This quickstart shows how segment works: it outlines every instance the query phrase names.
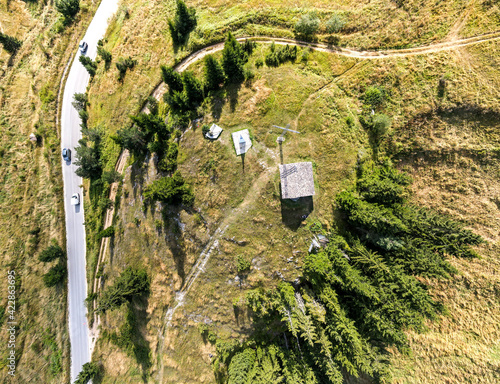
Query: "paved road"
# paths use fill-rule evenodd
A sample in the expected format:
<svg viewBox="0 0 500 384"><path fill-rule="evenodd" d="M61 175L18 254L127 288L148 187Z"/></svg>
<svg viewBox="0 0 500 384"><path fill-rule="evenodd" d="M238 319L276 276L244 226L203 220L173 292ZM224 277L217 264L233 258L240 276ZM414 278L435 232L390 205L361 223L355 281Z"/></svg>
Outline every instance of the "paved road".
<svg viewBox="0 0 500 384"><path fill-rule="evenodd" d="M66 228L68 268L69 331L71 347L71 382L74 382L83 365L90 360L90 347L89 332L84 301L87 295L86 266L86 250L83 201L81 186L83 180L75 174L76 167L73 163L75 156L74 147L78 145L78 141L81 137L80 126L80 121L77 111L72 107L73 95L77 93L85 93L89 79L89 75L78 60L80 53L78 53L70 69L64 90L61 115L61 147L72 149L72 160L70 164L63 161L64 200L66 219ZM102 0L100 5L84 37L89 46L86 54L93 59L96 57L98 40L104 36L107 26L109 17L115 13L118 7L118 0ZM82 200L79 206L70 206L70 196L76 192L80 193Z"/></svg>

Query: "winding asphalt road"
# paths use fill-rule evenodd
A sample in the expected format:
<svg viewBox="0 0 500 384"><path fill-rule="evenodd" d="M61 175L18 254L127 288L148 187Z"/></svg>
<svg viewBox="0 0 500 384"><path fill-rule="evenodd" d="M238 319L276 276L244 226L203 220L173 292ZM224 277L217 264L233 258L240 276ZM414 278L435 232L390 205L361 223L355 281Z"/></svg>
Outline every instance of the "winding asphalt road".
<svg viewBox="0 0 500 384"><path fill-rule="evenodd" d="M71 347L71 383L74 382L83 365L90 361L90 349L89 330L86 316L87 312L84 301L87 296L86 263L86 249L82 187L82 179L75 174L76 167L73 163L75 156L74 149L81 137L80 126L80 119L77 112L72 105L74 93L85 93L89 78L89 74L78 60L80 53L78 52L70 69L64 90L61 113L61 147L72 149L72 158L70 163L63 161L64 203L65 208L68 269L69 332ZM97 52L97 43L104 35L108 24L108 20L116 11L118 7L118 0L102 0L100 5L83 39L88 43L88 49L86 53L90 58L95 59ZM70 203L71 195L77 192L81 194L81 204L73 207Z"/></svg>

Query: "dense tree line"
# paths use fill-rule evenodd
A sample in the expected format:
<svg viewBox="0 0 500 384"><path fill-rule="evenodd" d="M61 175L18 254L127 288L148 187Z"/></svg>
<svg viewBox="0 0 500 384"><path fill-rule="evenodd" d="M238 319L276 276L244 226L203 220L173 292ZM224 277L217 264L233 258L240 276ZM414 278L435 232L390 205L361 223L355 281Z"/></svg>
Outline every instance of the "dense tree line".
<svg viewBox="0 0 500 384"><path fill-rule="evenodd" d="M424 329L426 319L434 319L443 309L442 305L431 298L425 286L414 276L437 276L446 278L457 271L446 259L449 255L474 258L475 254L469 246L481 243L481 238L449 218L407 203L411 180L407 175L394 169L389 162L379 165L369 162L360 164L356 186L338 195L335 202L344 222L343 231L329 236L329 245L324 249L308 255L304 258L303 275L298 285L284 282L271 292L258 289L247 293L246 302L254 317L256 333L242 345L233 341L216 340L217 357L213 366L218 382L231 383L266 383L271 382L294 383L343 383L346 375L358 376L362 373L369 375L378 383L388 379L387 361L384 355L388 346L393 346L404 352L410 350L404 331L410 328L420 332Z"/></svg>

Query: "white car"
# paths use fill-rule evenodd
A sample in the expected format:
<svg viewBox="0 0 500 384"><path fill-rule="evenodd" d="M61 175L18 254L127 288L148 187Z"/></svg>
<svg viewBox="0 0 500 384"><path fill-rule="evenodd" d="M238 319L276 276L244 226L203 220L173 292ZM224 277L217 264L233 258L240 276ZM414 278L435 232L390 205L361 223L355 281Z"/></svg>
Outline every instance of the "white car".
<svg viewBox="0 0 500 384"><path fill-rule="evenodd" d="M80 197L79 193L74 193L71 198L71 205L75 205L75 206L80 204Z"/></svg>

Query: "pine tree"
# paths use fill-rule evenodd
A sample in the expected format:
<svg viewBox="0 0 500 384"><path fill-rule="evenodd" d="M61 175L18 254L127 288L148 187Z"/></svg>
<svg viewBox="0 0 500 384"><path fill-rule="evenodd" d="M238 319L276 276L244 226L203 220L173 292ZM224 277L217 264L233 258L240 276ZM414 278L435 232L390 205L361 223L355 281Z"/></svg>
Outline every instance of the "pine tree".
<svg viewBox="0 0 500 384"><path fill-rule="evenodd" d="M0 42L3 46L6 51L12 54L16 52L21 46L23 42L19 40L14 37L6 35L6 34L0 32Z"/></svg>
<svg viewBox="0 0 500 384"><path fill-rule="evenodd" d="M182 75L182 79L184 87L184 91L187 97L188 104L191 109L194 109L199 103L203 101L204 97L203 96L203 91L201 82L195 77L193 73L189 71L185 71Z"/></svg>
<svg viewBox="0 0 500 384"><path fill-rule="evenodd" d="M169 86L169 94L172 95L176 92L182 92L184 88L181 75L177 72L171 67L161 66L162 76L163 81Z"/></svg>
<svg viewBox="0 0 500 384"><path fill-rule="evenodd" d="M207 90L216 90L223 84L225 79L223 70L221 65L217 59L212 55L208 55L205 59L205 83Z"/></svg>
<svg viewBox="0 0 500 384"><path fill-rule="evenodd" d="M241 82L244 78L244 70L243 66L244 62L244 53L241 46L229 31L227 37L222 54L223 56L222 61L222 65L226 76L229 82L236 83Z"/></svg>
<svg viewBox="0 0 500 384"><path fill-rule="evenodd" d="M197 24L196 11L194 8L188 8L182 0L177 0L177 4L176 13L173 21L169 20L168 22L171 35L174 45L180 45L184 44L187 40L191 31L195 28Z"/></svg>

